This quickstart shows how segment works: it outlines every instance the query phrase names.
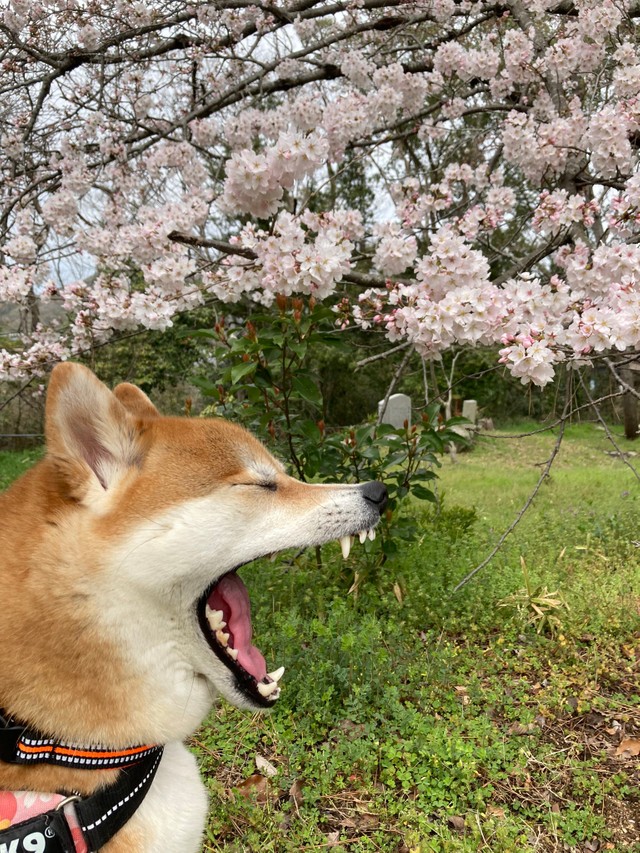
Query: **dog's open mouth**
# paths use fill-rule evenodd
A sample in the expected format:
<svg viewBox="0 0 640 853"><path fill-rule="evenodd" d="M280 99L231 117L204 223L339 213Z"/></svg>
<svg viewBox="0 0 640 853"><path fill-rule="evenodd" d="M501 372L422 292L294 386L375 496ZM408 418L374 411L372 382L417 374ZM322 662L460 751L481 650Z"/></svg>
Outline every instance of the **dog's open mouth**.
<svg viewBox="0 0 640 853"><path fill-rule="evenodd" d="M197 604L197 611L200 628L209 646L236 677L238 688L256 704L266 707L271 707L280 695L279 681L284 673L284 666L268 673L264 656L252 642L252 628L249 597L246 587L234 569L222 577L202 595ZM354 536L344 536L339 540L344 558L348 556ZM375 539L375 530L362 530L357 534L363 543L366 538Z"/></svg>
<svg viewBox="0 0 640 853"><path fill-rule="evenodd" d="M239 688L255 702L264 706L270 706L278 697L280 692L278 682L284 672L284 667L268 674L264 657L258 648L252 644L252 627L248 592L241 578L233 571L224 576L202 596L198 603L198 616L201 629L209 645L220 659L235 675Z"/></svg>

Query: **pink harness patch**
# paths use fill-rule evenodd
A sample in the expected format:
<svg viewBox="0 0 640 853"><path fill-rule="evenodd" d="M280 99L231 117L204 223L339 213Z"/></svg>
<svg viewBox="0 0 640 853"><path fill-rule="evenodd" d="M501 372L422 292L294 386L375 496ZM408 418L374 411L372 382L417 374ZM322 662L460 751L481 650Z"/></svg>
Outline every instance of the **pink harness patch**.
<svg viewBox="0 0 640 853"><path fill-rule="evenodd" d="M62 795L24 791L9 792L0 792L0 831L35 817L55 808L67 798ZM88 853L88 849L76 817L73 803L68 803L63 809L75 846L76 853Z"/></svg>

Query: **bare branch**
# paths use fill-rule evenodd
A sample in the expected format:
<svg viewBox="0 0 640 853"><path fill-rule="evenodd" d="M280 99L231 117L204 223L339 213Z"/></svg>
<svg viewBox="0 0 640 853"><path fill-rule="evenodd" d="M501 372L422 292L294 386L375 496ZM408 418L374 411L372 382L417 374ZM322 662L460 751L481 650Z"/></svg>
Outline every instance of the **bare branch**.
<svg viewBox="0 0 640 853"><path fill-rule="evenodd" d="M413 354L413 349L409 349L405 354L400 364L396 370L393 376L381 405L379 407L379 411L376 423L380 425L386 411L390 397L393 393L397 384L403 373Z"/></svg>
<svg viewBox="0 0 640 853"><path fill-rule="evenodd" d="M503 533L495 546L486 558L462 579L455 587L452 594L456 594L461 589L484 568L491 562L509 536L518 525L535 499L542 485L548 477L552 466L560 449L565 430L566 416L570 406L570 392L568 382L565 400L564 415L561 421L558 436L551 453L546 462L543 470L533 490L511 524Z"/></svg>
<svg viewBox="0 0 640 853"><path fill-rule="evenodd" d="M355 369L358 370L367 365L387 358L406 349L412 345L408 342L405 343L384 351L384 352L362 359L356 362Z"/></svg>
<svg viewBox="0 0 640 853"><path fill-rule="evenodd" d="M614 448L619 459L631 470L638 481L640 481L640 475L634 466L630 463L618 444L615 439L608 425L602 416L600 409L593 399L581 373L582 372L578 372L579 381L583 390L589 401L595 415L603 428L608 439Z"/></svg>

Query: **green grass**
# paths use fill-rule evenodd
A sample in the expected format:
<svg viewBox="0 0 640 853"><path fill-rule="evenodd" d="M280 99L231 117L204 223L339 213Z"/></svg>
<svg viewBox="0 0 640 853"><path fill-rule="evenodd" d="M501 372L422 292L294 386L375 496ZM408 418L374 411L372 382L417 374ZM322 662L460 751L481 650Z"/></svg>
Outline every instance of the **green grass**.
<svg viewBox="0 0 640 853"><path fill-rule="evenodd" d="M34 464L42 455L42 449L29 449L31 450L18 451L14 452L8 451L0 451L0 490L4 490L12 481L18 477Z"/></svg>
<svg viewBox="0 0 640 853"><path fill-rule="evenodd" d="M282 699L272 714L252 717L221 704L196 739L213 798L206 850L460 851L583 850L585 841L614 851L640 851L639 759L614 755L622 737L640 737L640 562L636 544L639 488L632 471L606 454L607 437L592 425L571 427L551 474L529 511L492 563L455 597L451 590L489 551L527 499L555 442L552 435L537 435L525 440L483 439L474 450L443 461L438 488L442 501L439 509L412 508L420 527L418 540L360 587L357 599L347 594L358 566L358 547L345 565L333 546L325 547L322 572L310 556L293 565L264 563L242 570L252 594L257 639L270 661L287 666ZM532 586L560 593L569 608L551 608L559 623L525 622L534 611L520 594L520 609L498 606L524 589L522 558ZM268 783L256 778L256 756L266 757L279 772ZM289 795L294 784L302 785L302 797Z"/></svg>
<svg viewBox="0 0 640 853"><path fill-rule="evenodd" d="M348 594L356 570L362 569L362 549L357 543L345 564L336 545L324 548L321 570L313 554L245 567L241 572L251 591L256 639L272 666L286 665L283 694L272 714L251 715L221 703L192 740L213 798L204 851L290 851L315 850L447 853L608 850L640 853L640 758L615 753L622 739L640 739L640 558L638 522L639 486L629 468L608 456L606 436L592 425L571 426L551 474L530 509L493 561L455 596L454 586L487 555L528 497L553 446L554 436L482 439L471 452L442 460L438 507L411 506L419 537L376 572L369 568L356 596ZM266 780L261 759L266 759L277 773ZM0 477L6 469L7 455L0 457ZM636 447L621 440L625 453Z"/></svg>

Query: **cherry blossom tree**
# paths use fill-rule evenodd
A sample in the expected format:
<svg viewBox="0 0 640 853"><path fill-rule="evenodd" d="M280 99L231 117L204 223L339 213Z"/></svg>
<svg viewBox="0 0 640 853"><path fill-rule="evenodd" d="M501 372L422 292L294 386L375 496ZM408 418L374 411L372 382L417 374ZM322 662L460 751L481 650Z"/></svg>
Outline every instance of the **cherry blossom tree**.
<svg viewBox="0 0 640 853"><path fill-rule="evenodd" d="M629 394L633 386L618 375L636 356L640 340L640 61L637 36L640 3L629 0L287 0L252 4L239 0L9 0L0 23L0 301L18 306L23 319L18 339L0 351L0 379L17 381L45 374L54 363L104 343L117 331L168 328L176 315L209 301L270 303L279 295L306 295L335 304L337 328L376 329L391 349L406 344L430 360L457 346L500 345L500 360L515 377L541 387L555 380L559 366L578 370L603 360ZM356 161L376 201L365 211L353 205L342 178ZM42 320L46 302L59 304L49 323Z"/></svg>

